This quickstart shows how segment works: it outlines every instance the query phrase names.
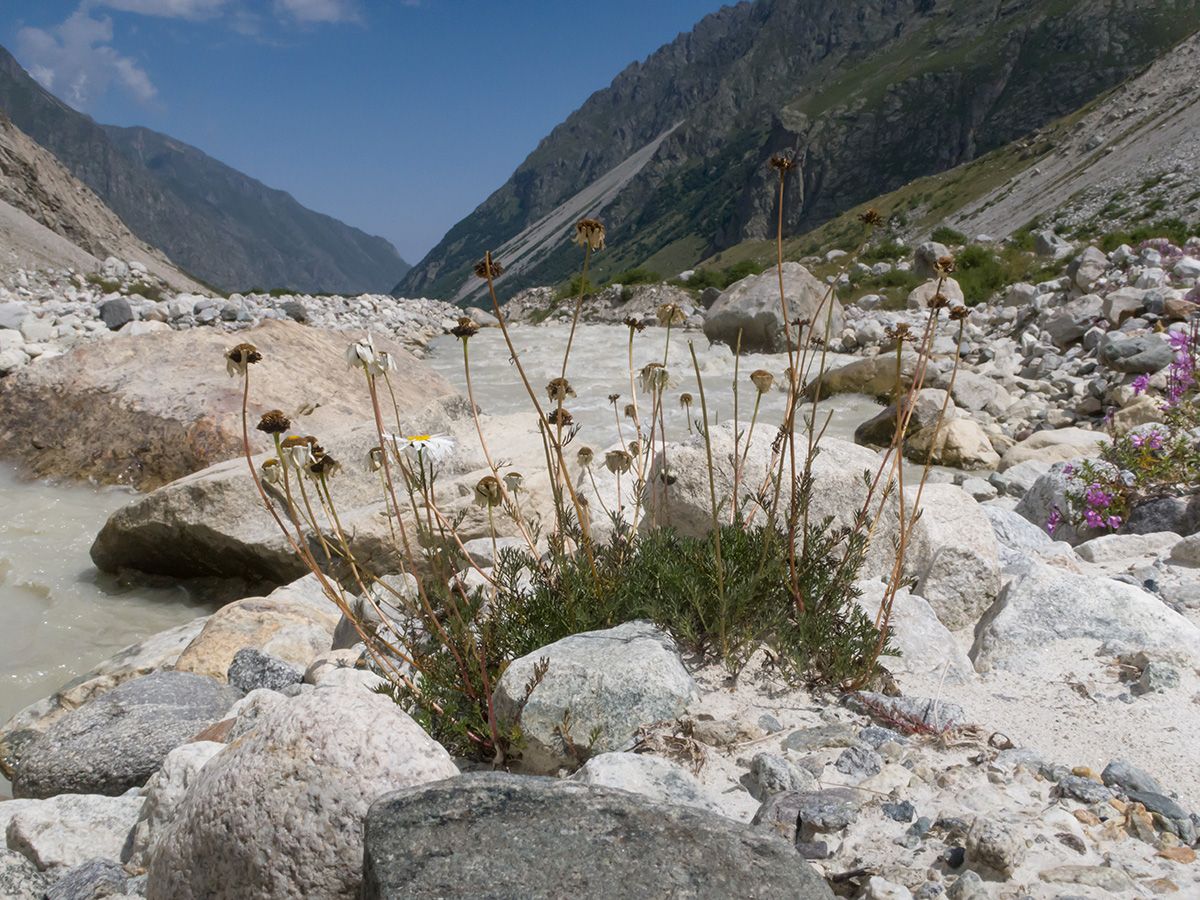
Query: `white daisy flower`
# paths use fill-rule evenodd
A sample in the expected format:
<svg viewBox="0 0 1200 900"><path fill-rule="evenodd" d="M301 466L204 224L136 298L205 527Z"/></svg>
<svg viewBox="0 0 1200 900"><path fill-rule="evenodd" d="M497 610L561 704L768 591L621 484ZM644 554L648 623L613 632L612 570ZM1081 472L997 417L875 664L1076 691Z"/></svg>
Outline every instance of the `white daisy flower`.
<svg viewBox="0 0 1200 900"><path fill-rule="evenodd" d="M347 365L352 368L364 365L369 369L376 361L376 354L372 337L369 332L366 337L353 343L347 348L346 355Z"/></svg>

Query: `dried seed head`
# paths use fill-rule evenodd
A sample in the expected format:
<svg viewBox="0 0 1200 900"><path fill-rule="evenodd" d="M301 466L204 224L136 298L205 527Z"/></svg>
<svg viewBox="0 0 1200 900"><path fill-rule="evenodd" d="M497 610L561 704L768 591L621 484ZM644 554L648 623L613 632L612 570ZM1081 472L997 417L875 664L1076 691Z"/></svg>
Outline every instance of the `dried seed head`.
<svg viewBox="0 0 1200 900"><path fill-rule="evenodd" d="M770 163L771 168L779 170L781 174L785 174L789 172L794 171L797 167L797 163L791 159L780 155L776 155L771 158Z"/></svg>
<svg viewBox="0 0 1200 900"><path fill-rule="evenodd" d="M309 474L316 478L327 477L332 477L342 471L342 465L330 455L324 453L315 456L314 462L307 467Z"/></svg>
<svg viewBox="0 0 1200 900"><path fill-rule="evenodd" d="M684 393L680 394L679 401L681 408L690 409L690 408L694 401L693 396L689 393Z"/></svg>
<svg viewBox="0 0 1200 900"><path fill-rule="evenodd" d="M561 377L557 377L550 381L546 386L546 390L549 397L550 401L556 403L564 401L568 397L577 397L576 393L565 378Z"/></svg>
<svg viewBox="0 0 1200 900"><path fill-rule="evenodd" d="M668 302L660 305L657 310L657 315L660 325L667 326L671 325L682 324L686 318L681 308L676 303Z"/></svg>
<svg viewBox="0 0 1200 900"><path fill-rule="evenodd" d="M909 323L897 323L893 326L888 326L885 330L885 335L888 339L893 340L899 343L909 342L910 343L915 342L916 336L912 333Z"/></svg>
<svg viewBox="0 0 1200 900"><path fill-rule="evenodd" d="M775 378L771 373L763 369L760 369L753 372L750 376L752 382L758 391L760 395L768 392L775 383Z"/></svg>
<svg viewBox="0 0 1200 900"><path fill-rule="evenodd" d="M869 226L876 227L884 225L884 221L880 213L875 208L868 208L864 213L859 216L860 222Z"/></svg>
<svg viewBox="0 0 1200 900"><path fill-rule="evenodd" d="M515 493L521 489L523 485L523 474L513 471L505 474L504 481L506 488L510 491Z"/></svg>
<svg viewBox="0 0 1200 900"><path fill-rule="evenodd" d="M383 465L383 450L379 445L370 449L366 454L365 463L366 469L370 472L375 472L380 470Z"/></svg>
<svg viewBox="0 0 1200 900"><path fill-rule="evenodd" d="M631 316L627 316L622 322L633 331L640 332L644 330L646 326L637 319Z"/></svg>
<svg viewBox="0 0 1200 900"><path fill-rule="evenodd" d="M591 249L603 249L605 245L605 227L598 221L594 219L580 219L575 226L576 234L574 242Z"/></svg>
<svg viewBox="0 0 1200 900"><path fill-rule="evenodd" d="M938 292L931 296L927 303L928 308L938 310L950 306L950 299L943 294Z"/></svg>
<svg viewBox="0 0 1200 900"><path fill-rule="evenodd" d="M954 272L956 268L955 260L949 256L946 256L937 258L934 267L938 274L944 276L948 275Z"/></svg>
<svg viewBox="0 0 1200 900"><path fill-rule="evenodd" d="M475 264L474 271L475 275L480 278L498 278L504 271L503 267L499 262L492 260L490 254Z"/></svg>
<svg viewBox="0 0 1200 900"><path fill-rule="evenodd" d="M268 434L281 434L288 431L291 423L287 416L281 410L273 409L263 414L256 428L261 431Z"/></svg>
<svg viewBox="0 0 1200 900"><path fill-rule="evenodd" d="M585 445L579 448L577 452L577 461L581 468L587 468L592 465L594 458L594 452L590 447Z"/></svg>
<svg viewBox="0 0 1200 900"><path fill-rule="evenodd" d="M615 393L608 395L608 402L615 407L616 403L620 398L620 394Z"/></svg>
<svg viewBox="0 0 1200 900"><path fill-rule="evenodd" d="M500 504L503 499L503 489L499 480L493 475L486 475L476 483L474 494L474 501L475 505L486 508L492 508Z"/></svg>
<svg viewBox="0 0 1200 900"><path fill-rule="evenodd" d="M555 409L548 414L547 420L551 425L563 428L569 427L573 421L572 415L566 409Z"/></svg>
<svg viewBox="0 0 1200 900"><path fill-rule="evenodd" d="M231 377L245 376L249 365L259 362L263 357L254 345L247 343L241 343L226 352L225 357L227 361L227 371Z"/></svg>
<svg viewBox="0 0 1200 900"><path fill-rule="evenodd" d="M449 332L454 336L466 340L479 332L479 326L471 318L464 316L458 318L457 325Z"/></svg>
<svg viewBox="0 0 1200 900"><path fill-rule="evenodd" d="M640 382L643 392L652 393L663 390L671 384L671 378L669 372L661 363L653 362L643 367L640 374Z"/></svg>
<svg viewBox="0 0 1200 900"><path fill-rule="evenodd" d="M633 441L628 446L628 451L633 458L635 459L639 457L641 448L639 442Z"/></svg>
<svg viewBox="0 0 1200 900"><path fill-rule="evenodd" d="M625 405L623 412L625 416L631 420L637 421L637 407L631 403Z"/></svg>
<svg viewBox="0 0 1200 900"><path fill-rule="evenodd" d="M949 319L956 322L963 321L968 318L970 311L965 305L959 305L951 308L949 312Z"/></svg>
<svg viewBox="0 0 1200 900"><path fill-rule="evenodd" d="M615 474L622 474L629 471L632 465L633 459L629 453L623 450L614 450L606 453L605 460L605 465L608 470Z"/></svg>

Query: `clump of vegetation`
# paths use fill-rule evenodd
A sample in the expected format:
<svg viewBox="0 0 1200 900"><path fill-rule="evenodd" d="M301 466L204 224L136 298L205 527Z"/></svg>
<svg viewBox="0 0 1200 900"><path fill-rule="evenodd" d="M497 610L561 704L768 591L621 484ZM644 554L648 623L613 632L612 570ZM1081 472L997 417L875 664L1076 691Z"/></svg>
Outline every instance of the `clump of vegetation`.
<svg viewBox="0 0 1200 900"><path fill-rule="evenodd" d="M753 260L742 260L718 271L706 269L697 269L685 283L674 279L671 283L698 291L713 287L719 290L724 290L734 283L752 275L759 275L767 268Z"/></svg>
<svg viewBox="0 0 1200 900"><path fill-rule="evenodd" d="M624 271L610 279L607 285L616 285L631 286L643 284L655 284L660 283L664 280L660 273L642 268L633 268Z"/></svg>
<svg viewBox="0 0 1200 900"><path fill-rule="evenodd" d="M931 234L931 240L947 245L953 245L962 246L968 244L968 239L966 235L947 226L942 225L933 230Z"/></svg>
<svg viewBox="0 0 1200 900"><path fill-rule="evenodd" d="M387 425L393 361L367 337L347 348L347 363L362 372L373 408L378 442L365 461L380 480L380 493L408 586L397 586L358 558L342 526L328 482L342 467L313 436L291 435L291 423L279 409L268 412L256 426L274 439L275 455L257 467L250 455L247 422L251 366L262 358L253 345L240 344L225 355L230 374L243 379L243 438L254 485L292 547L317 577L328 597L354 622L391 695L453 751L503 764L521 748L520 711L503 719L493 702L498 683L511 662L567 635L648 617L697 654L723 661L735 676L763 647L783 680L858 690L879 677L878 658L889 651L891 603L903 582L904 555L919 513L923 476L913 499L889 505L888 498L904 498L903 439L946 302L938 291L922 330L895 329L897 352L910 343L920 362L910 388L902 390L898 357L895 397L904 413L877 471L863 473L863 500L841 528L812 511L823 428L818 401L832 325L833 289L801 320L779 294L788 360L783 417L773 425L769 461L754 472L747 462L760 408L756 399L748 424L738 413L736 372L731 458L714 454L714 421L694 349L690 353L699 391L685 403L704 448L712 527L700 536L681 535L671 525L673 447L664 428L665 391L676 381L667 367L672 329L684 321L683 310L669 302L657 309L664 336L662 356L640 365L632 353L640 321L628 319L631 438L621 426L617 394L610 395L621 449L607 452L602 465L615 479L615 502L594 489L599 458L585 445L567 407L576 396L567 374L592 254L604 249L604 226L588 218L575 225L583 253L583 271L576 279L571 331L557 376L535 388L512 340L493 285L504 268L486 252L474 271L486 282L514 368L538 424L552 511L546 519L531 514L525 480L489 448L477 412L475 423L487 471L474 488L474 504L486 514L496 566L480 568L464 550L463 518L446 514L438 478L452 442L444 435L403 435L398 409ZM857 605L855 583L881 518L895 515L899 526L887 589L877 617L868 618ZM479 326L463 317L452 332L461 342L468 400L475 411L469 348ZM779 229L782 233L784 186L796 163L777 156ZM868 210L864 238L842 266L843 275L883 219ZM757 398L775 387L775 377L762 369L748 376ZM719 275L726 284L762 269L754 263L738 263ZM496 551L500 523L524 545ZM548 672L543 661L523 690L527 702ZM733 488L717 490L717 474L728 465ZM948 259L939 261L939 286L954 268ZM962 339L965 308L950 312Z"/></svg>
<svg viewBox="0 0 1200 900"><path fill-rule="evenodd" d="M906 257L910 252L907 246L891 238L880 243L869 246L863 251L859 258L865 263L884 261L891 262Z"/></svg>

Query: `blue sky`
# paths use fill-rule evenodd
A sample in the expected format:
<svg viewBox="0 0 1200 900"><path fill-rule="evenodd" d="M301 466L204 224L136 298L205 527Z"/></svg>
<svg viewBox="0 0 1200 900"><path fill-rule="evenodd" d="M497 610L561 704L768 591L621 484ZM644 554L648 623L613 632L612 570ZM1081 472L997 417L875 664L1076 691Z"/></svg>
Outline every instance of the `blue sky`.
<svg viewBox="0 0 1200 900"><path fill-rule="evenodd" d="M67 102L105 124L143 125L187 142L272 187L287 190L303 204L390 240L410 263L416 263L447 231L501 185L543 136L632 61L643 59L724 4L719 0L278 0L0 0L0 41L36 78Z"/></svg>

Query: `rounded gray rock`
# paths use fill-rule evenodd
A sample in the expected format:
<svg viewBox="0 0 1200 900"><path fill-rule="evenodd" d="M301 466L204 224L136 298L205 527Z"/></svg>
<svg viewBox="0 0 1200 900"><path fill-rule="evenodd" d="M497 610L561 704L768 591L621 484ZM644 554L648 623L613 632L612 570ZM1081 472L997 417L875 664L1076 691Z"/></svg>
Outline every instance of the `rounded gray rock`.
<svg viewBox="0 0 1200 900"><path fill-rule="evenodd" d="M236 689L206 676L186 672L162 671L129 680L115 689L66 714L24 751L13 778L14 797L44 798L64 793L118 795L133 787L141 787L160 766L168 753L222 717L241 695Z"/></svg>
<svg viewBox="0 0 1200 900"><path fill-rule="evenodd" d="M353 687L319 688L263 712L252 731L235 744L229 745L204 765L150 853L147 886L148 900L357 900L362 876L363 820L371 803L389 791L455 776L459 772L448 754L390 699Z"/></svg>
<svg viewBox="0 0 1200 900"><path fill-rule="evenodd" d="M542 778L526 778L500 773L479 773L387 795L373 805L367 817L364 861L363 900L404 897L408 900L428 900L450 896L521 900L598 900L615 896L687 898L691 900L785 900L833 900L829 887L787 842L727 819L692 808L648 802L628 792Z"/></svg>
<svg viewBox="0 0 1200 900"><path fill-rule="evenodd" d="M303 673L286 661L262 652L254 647L246 647L236 652L227 672L228 683L244 693L260 688L280 691L292 684L297 684L303 681Z"/></svg>

